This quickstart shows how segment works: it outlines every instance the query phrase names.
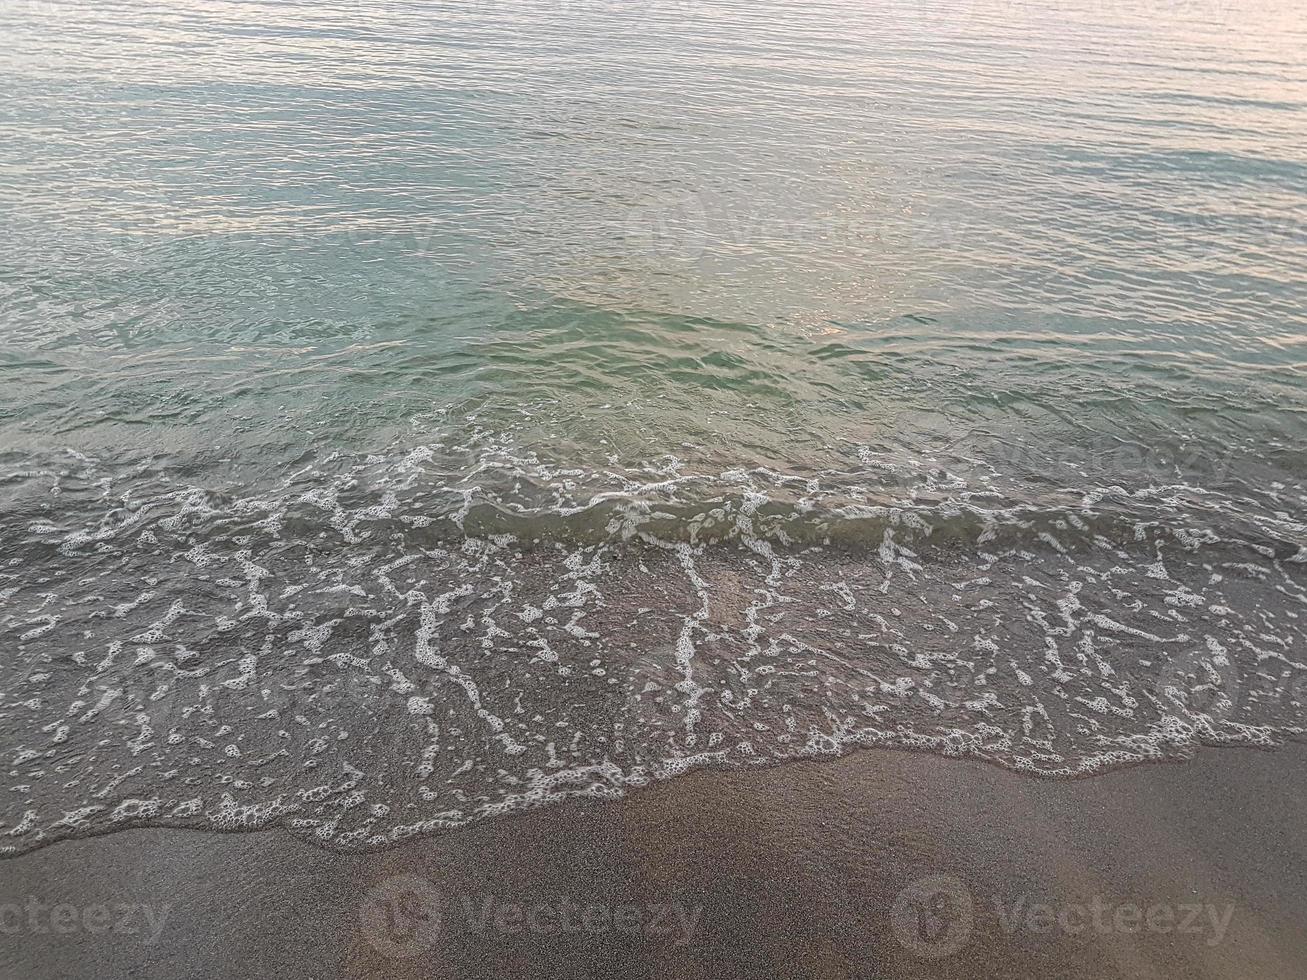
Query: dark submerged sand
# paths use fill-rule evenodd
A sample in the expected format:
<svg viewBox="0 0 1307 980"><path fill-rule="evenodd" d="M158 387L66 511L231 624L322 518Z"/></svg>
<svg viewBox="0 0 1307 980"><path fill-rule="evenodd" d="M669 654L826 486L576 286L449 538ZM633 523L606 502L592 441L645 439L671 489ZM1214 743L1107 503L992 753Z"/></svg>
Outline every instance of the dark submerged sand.
<svg viewBox="0 0 1307 980"><path fill-rule="evenodd" d="M1068 783L1033 779L975 762L875 749L839 759L742 772L697 772L613 802L574 802L489 821L371 855L335 855L277 832L223 835L167 830L138 830L57 845L0 863L0 972L3 978L462 978L487 976L824 977L1206 977L1299 979L1307 975L1307 826L1301 804L1307 784L1307 746L1276 751L1206 750L1188 763L1140 767ZM101 904L134 935L90 932L86 910ZM1003 919L1022 898L1063 918ZM154 942L144 913L127 914L119 907L145 904L162 924ZM47 905L74 905L55 933ZM1197 906L1227 917L1220 932ZM971 901L970 929L958 902ZM930 899L942 887L954 898Z"/></svg>

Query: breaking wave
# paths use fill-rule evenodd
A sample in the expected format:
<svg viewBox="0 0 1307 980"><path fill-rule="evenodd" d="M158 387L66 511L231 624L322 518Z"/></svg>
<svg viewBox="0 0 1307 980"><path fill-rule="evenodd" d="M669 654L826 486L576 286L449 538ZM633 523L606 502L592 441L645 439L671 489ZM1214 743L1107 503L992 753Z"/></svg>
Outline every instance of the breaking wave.
<svg viewBox="0 0 1307 980"><path fill-rule="evenodd" d="M0 634L11 654L0 669L0 747L11 775L0 813L2 848L15 853L63 838L141 824L237 829L279 824L329 847L366 848L569 795L608 796L696 766L764 764L876 745L967 755L1036 774L1069 776L1147 760L1180 759L1201 743L1270 745L1304 733L1307 668L1301 657L1307 601L1307 527L1289 518L1283 487L1258 502L1184 484L1071 487L1023 494L993 466L968 472L852 451L846 469L798 476L764 468L698 471L672 457L641 466L565 467L483 431L379 455L315 458L262 492L211 491L145 469L68 452L4 476L6 565L0 572Z"/></svg>

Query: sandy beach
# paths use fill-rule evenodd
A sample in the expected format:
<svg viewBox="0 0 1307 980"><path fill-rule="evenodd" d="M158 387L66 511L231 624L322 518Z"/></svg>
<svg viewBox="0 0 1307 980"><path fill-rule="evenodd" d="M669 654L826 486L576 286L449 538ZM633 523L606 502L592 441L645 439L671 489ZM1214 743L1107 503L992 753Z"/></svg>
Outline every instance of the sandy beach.
<svg viewBox="0 0 1307 980"><path fill-rule="evenodd" d="M1307 980L1307 0L747 0L116 0L0 3L0 232L0 843L0 980L477 980L481 978Z"/></svg>
<svg viewBox="0 0 1307 980"><path fill-rule="evenodd" d="M748 772L700 772L654 786L617 802L570 803L489 821L373 854L333 854L279 832L220 835L189 831L139 830L69 842L6 861L0 880L0 977L9 978L457 978L498 976L819 977L1163 977L1300 978L1307 970L1306 828L1297 802L1307 782L1307 752L1292 746L1276 752L1206 750L1187 763L1140 767L1073 782L1037 780L971 761L883 750Z"/></svg>

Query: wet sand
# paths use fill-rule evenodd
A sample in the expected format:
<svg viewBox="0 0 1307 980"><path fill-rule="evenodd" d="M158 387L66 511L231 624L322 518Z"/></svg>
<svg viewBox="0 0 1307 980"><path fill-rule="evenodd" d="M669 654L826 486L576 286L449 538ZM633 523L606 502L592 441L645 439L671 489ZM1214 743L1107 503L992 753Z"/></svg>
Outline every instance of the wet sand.
<svg viewBox="0 0 1307 980"><path fill-rule="evenodd" d="M1302 978L1307 973L1307 828L1300 805L1307 787L1307 746L1276 751L1206 750L1187 763L1141 767L1072 782L1031 779L976 762L880 750L756 771L690 774L614 802L574 802L489 821L370 855L332 855L279 831L223 835L177 830L139 830L60 844L0 863L0 978L458 978L500 976L810 977L1157 977Z"/></svg>

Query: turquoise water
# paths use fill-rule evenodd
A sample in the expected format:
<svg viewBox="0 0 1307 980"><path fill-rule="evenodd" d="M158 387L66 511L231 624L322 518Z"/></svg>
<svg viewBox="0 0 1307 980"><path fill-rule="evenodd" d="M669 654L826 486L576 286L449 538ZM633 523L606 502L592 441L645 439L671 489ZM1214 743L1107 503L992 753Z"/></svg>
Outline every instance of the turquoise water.
<svg viewBox="0 0 1307 980"><path fill-rule="evenodd" d="M1307 382L1307 12L1290 0L1156 2L854 2L46 3L1 4L0 268L0 755L9 765L0 826L9 850L139 822L227 827L280 823L335 846L371 845L570 793L609 794L701 764L750 764L887 744L979 757L1036 773L1072 774L1187 754L1200 742L1270 744L1301 734L1307 707Z"/></svg>

